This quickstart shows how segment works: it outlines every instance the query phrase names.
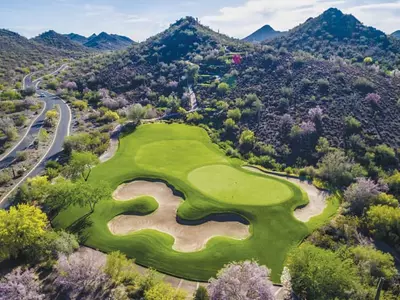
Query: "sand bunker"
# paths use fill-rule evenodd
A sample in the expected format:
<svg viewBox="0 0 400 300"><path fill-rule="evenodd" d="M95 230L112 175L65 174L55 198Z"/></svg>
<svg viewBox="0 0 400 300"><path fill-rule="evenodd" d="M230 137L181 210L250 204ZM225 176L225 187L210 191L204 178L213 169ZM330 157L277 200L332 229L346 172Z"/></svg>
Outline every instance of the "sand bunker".
<svg viewBox="0 0 400 300"><path fill-rule="evenodd" d="M175 240L173 249L183 252L192 252L201 250L212 237L219 236L224 236L236 239L244 239L250 236L249 226L235 221L220 222L214 221L209 221L199 225L183 225L176 222L176 213L179 206L183 200L179 197L174 195L171 189L164 183L159 182L135 181L130 183L120 185L113 194L114 199L121 201L126 201L134 199L141 196L151 196L158 202L159 207L156 211L149 215L144 216L130 215L120 215L111 220L108 224L110 231L114 234L122 235L146 229L151 229L163 232L173 236Z"/></svg>
<svg viewBox="0 0 400 300"><path fill-rule="evenodd" d="M269 176L285 179L289 181L294 183L299 186L308 194L309 199L309 203L305 207L294 210L294 216L299 220L303 222L307 222L313 217L321 214L327 206L326 199L329 195L328 192L322 191L316 188L314 185L298 179L285 176L273 175L275 174L265 172L255 167L248 166L244 166L243 168L257 173L265 174Z"/></svg>

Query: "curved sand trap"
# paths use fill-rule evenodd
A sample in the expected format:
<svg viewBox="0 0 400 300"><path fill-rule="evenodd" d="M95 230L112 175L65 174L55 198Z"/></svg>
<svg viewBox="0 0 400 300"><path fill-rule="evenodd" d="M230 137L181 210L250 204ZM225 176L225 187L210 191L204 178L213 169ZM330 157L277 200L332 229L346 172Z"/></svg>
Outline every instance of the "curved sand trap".
<svg viewBox="0 0 400 300"><path fill-rule="evenodd" d="M174 195L171 189L165 183L144 181L135 181L130 183L120 185L113 194L114 199L121 201L127 201L142 196L151 196L158 202L159 206L157 210L151 214L146 216L128 215L120 215L111 220L108 224L109 230L114 234L122 235L135 232L146 229L151 229L163 232L173 236L175 240L173 249L183 252L192 252L201 250L212 237L219 236L224 236L236 239L244 239L250 236L249 226L238 222L221 222L211 221L195 226L182 225L176 222L176 213L179 206L183 201L180 197Z"/></svg>
<svg viewBox="0 0 400 300"><path fill-rule="evenodd" d="M248 166L244 166L243 168L257 173L265 174L269 176L276 177L287 180L297 185L304 190L307 194L309 199L309 203L305 207L294 210L294 216L299 220L303 222L307 222L313 217L319 215L323 212L327 205L326 201L325 201L328 196L328 192L317 189L314 185L298 179L284 176L281 176L270 173L265 172L255 167Z"/></svg>

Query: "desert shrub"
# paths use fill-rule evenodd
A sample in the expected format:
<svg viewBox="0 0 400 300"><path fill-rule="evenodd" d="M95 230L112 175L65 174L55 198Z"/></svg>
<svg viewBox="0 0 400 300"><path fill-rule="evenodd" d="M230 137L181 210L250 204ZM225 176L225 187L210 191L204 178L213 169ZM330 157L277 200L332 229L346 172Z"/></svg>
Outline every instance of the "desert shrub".
<svg viewBox="0 0 400 300"><path fill-rule="evenodd" d="M343 151L336 150L338 151L329 152L322 158L318 164L319 170L318 169L319 176L323 179L327 181L335 186L341 186L350 184L355 176L351 173L354 163L347 158Z"/></svg>
<svg viewBox="0 0 400 300"><path fill-rule="evenodd" d="M372 93L375 89L375 87L373 83L367 79L362 77L360 77L356 79L354 83L354 87L361 92L366 94L368 93Z"/></svg>
<svg viewBox="0 0 400 300"><path fill-rule="evenodd" d="M88 106L88 103L84 101L80 100L76 100L72 102L72 106L75 108L79 109L81 111L86 110Z"/></svg>
<svg viewBox="0 0 400 300"><path fill-rule="evenodd" d="M317 85L320 92L324 94L328 93L329 89L329 81L326 79L320 79L317 81Z"/></svg>
<svg viewBox="0 0 400 300"><path fill-rule="evenodd" d="M372 206L367 213L367 222L369 228L373 234L376 238L381 239L393 246L399 251L400 249L400 209L388 206L379 205L377 206Z"/></svg>
<svg viewBox="0 0 400 300"><path fill-rule="evenodd" d="M284 112L288 110L290 103L290 101L286 98L282 98L278 100L280 101L279 102L278 106L280 110Z"/></svg>
<svg viewBox="0 0 400 300"><path fill-rule="evenodd" d="M290 271L292 279L292 287L297 296L303 299L347 299L348 293L356 288L355 282L357 281L356 270L353 266L346 261L342 261L336 254L330 251L319 248L307 243L299 247L296 247L290 254L288 261L288 267Z"/></svg>
<svg viewBox="0 0 400 300"><path fill-rule="evenodd" d="M291 98L293 94L293 89L289 87L284 87L282 88L281 89L281 93L282 97L287 98Z"/></svg>
<svg viewBox="0 0 400 300"><path fill-rule="evenodd" d="M357 215L361 215L365 209L368 209L373 199L379 195L382 192L387 190L387 186L380 185L369 179L363 178L357 178L357 182L353 184L346 189L344 193L344 198L346 202L346 207L351 214Z"/></svg>
<svg viewBox="0 0 400 300"><path fill-rule="evenodd" d="M196 111L196 112L191 113L187 114L186 119L187 117L187 122L196 124L202 121L204 117Z"/></svg>
<svg viewBox="0 0 400 300"><path fill-rule="evenodd" d="M242 150L246 152L251 150L253 148L255 141L255 136L253 131L249 130L245 130L240 134L239 144Z"/></svg>
<svg viewBox="0 0 400 300"><path fill-rule="evenodd" d="M380 145L376 147L375 147L374 151L375 155L375 160L376 164L385 168L395 168L397 164L397 160L395 150L390 147L384 144L385 145Z"/></svg>
<svg viewBox="0 0 400 300"><path fill-rule="evenodd" d="M395 171L393 175L389 177L386 181L388 185L390 192L397 196L400 196L400 173L399 171Z"/></svg>
<svg viewBox="0 0 400 300"><path fill-rule="evenodd" d="M10 182L12 178L11 178L10 174L6 171L1 171L0 174L0 186L4 185Z"/></svg>
<svg viewBox="0 0 400 300"><path fill-rule="evenodd" d="M373 62L373 61L372 57L365 57L364 59L364 63L368 65L372 64Z"/></svg>
<svg viewBox="0 0 400 300"><path fill-rule="evenodd" d="M208 293L207 289L205 287L201 286L199 286L199 287L195 292L193 296L193 300L208 300L210 299Z"/></svg>
<svg viewBox="0 0 400 300"><path fill-rule="evenodd" d="M370 104L375 106L379 105L379 104L381 100L381 96L375 93L370 93L365 97L365 101Z"/></svg>
<svg viewBox="0 0 400 300"><path fill-rule="evenodd" d="M25 161L28 157L28 153L25 151L18 151L16 154L16 161L21 162L21 161Z"/></svg>
<svg viewBox="0 0 400 300"><path fill-rule="evenodd" d="M351 134L359 132L361 128L361 124L358 120L351 116L349 116L345 118L345 129L347 134Z"/></svg>
<svg viewBox="0 0 400 300"><path fill-rule="evenodd" d="M399 207L399 202L393 195L384 193L380 193L380 194L372 199L372 204L370 205L383 205L390 206L395 208Z"/></svg>
<svg viewBox="0 0 400 300"><path fill-rule="evenodd" d="M236 121L239 121L241 117L241 112L239 108L235 108L237 109L229 110L228 111L227 116L232 119Z"/></svg>
<svg viewBox="0 0 400 300"><path fill-rule="evenodd" d="M219 84L217 88L218 93L222 95L225 95L229 90L229 85L226 83L223 82Z"/></svg>

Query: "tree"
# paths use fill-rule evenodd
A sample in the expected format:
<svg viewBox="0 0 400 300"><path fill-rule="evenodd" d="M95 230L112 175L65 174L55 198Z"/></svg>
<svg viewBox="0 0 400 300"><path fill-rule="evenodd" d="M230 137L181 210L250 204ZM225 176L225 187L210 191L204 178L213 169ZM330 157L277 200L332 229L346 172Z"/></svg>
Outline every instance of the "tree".
<svg viewBox="0 0 400 300"><path fill-rule="evenodd" d="M45 115L45 125L49 127L52 127L56 125L56 121L58 117L58 113L56 109L52 109L52 110L47 111Z"/></svg>
<svg viewBox="0 0 400 300"><path fill-rule="evenodd" d="M370 205L373 199L379 195L382 192L387 190L387 186L376 183L373 180L364 178L357 178L356 183L354 183L345 190L344 194L344 198L346 202L346 206L350 213L357 215L361 215Z"/></svg>
<svg viewBox="0 0 400 300"><path fill-rule="evenodd" d="M50 209L50 212L56 215L62 210L75 203L76 194L75 193L75 184L70 181L63 178L59 178L54 184L49 185L46 197L44 201L45 206Z"/></svg>
<svg viewBox="0 0 400 300"><path fill-rule="evenodd" d="M5 276L4 279L0 281L0 300L10 300L14 299L17 300L21 299L26 300L38 300L45 299L45 295L41 293L41 285L38 277L36 273L31 269L23 271L20 267L15 269L10 273Z"/></svg>
<svg viewBox="0 0 400 300"><path fill-rule="evenodd" d="M107 255L107 260L104 269L105 274L107 274L115 284L134 285L136 280L138 279L138 274L134 265L134 260L129 259L123 254L118 251L116 252L112 252Z"/></svg>
<svg viewBox="0 0 400 300"><path fill-rule="evenodd" d="M343 249L345 252L345 256L349 256L353 260L356 265L358 269L358 273L361 277L363 283L375 286L380 278L384 278L386 281L390 281L397 273L395 265L393 256L388 253L384 253L371 247L365 246L358 246L348 249L350 250Z"/></svg>
<svg viewBox="0 0 400 300"><path fill-rule="evenodd" d="M227 116L227 117L232 119L236 121L239 121L241 118L241 112L239 108L235 108L237 109L230 110L228 111Z"/></svg>
<svg viewBox="0 0 400 300"><path fill-rule="evenodd" d="M274 297L272 290L272 284L269 278L270 271L265 266L261 266L253 261L245 261L238 263L230 263L218 272L217 278L211 278L208 287L207 287L211 300L236 300L245 299L249 300L254 299L272 300Z"/></svg>
<svg viewBox="0 0 400 300"><path fill-rule="evenodd" d="M380 145L376 147L375 147L374 151L375 155L375 160L376 164L385 168L395 168L397 164L396 154L394 150L390 147L386 145Z"/></svg>
<svg viewBox="0 0 400 300"><path fill-rule="evenodd" d="M4 210L0 210L0 258L7 258L10 256L16 257L26 248L34 244L46 234L46 228L48 225L48 221L46 216L40 209L33 206L21 204L16 207L12 206L9 211Z"/></svg>
<svg viewBox="0 0 400 300"><path fill-rule="evenodd" d="M291 272L293 292L302 299L349 299L348 294L355 290L356 274L356 270L352 264L348 261L343 261L333 252L319 248L307 243L291 251L288 261L288 267Z"/></svg>
<svg viewBox="0 0 400 300"><path fill-rule="evenodd" d="M308 114L310 118L313 122L321 122L323 115L323 110L318 106L309 110Z"/></svg>
<svg viewBox="0 0 400 300"><path fill-rule="evenodd" d="M217 88L218 93L222 95L225 95L229 90L229 85L227 83L223 82L219 84Z"/></svg>
<svg viewBox="0 0 400 300"><path fill-rule="evenodd" d="M101 201L106 200L111 197L111 190L107 182L102 181L91 184L81 181L76 184L74 192L75 196L75 203L82 207L89 206L91 212L94 212L95 207L97 203Z"/></svg>
<svg viewBox="0 0 400 300"><path fill-rule="evenodd" d="M353 175L350 173L354 165L345 155L343 151L338 150L338 151L329 152L322 158L318 164L319 170L319 176L325 180L326 180L335 186L341 186L349 184L353 179Z"/></svg>
<svg viewBox="0 0 400 300"><path fill-rule="evenodd" d="M361 123L356 119L353 117L349 116L345 118L345 127L346 133L350 135L351 134L357 133L360 131L361 127Z"/></svg>
<svg viewBox="0 0 400 300"><path fill-rule="evenodd" d="M54 282L60 289L64 293L73 299L77 299L80 297L83 299L100 299L106 292L106 291L110 286L110 281L107 275L102 270L101 266L90 256L84 256L74 253L68 257L61 255L56 266L56 278Z"/></svg>
<svg viewBox="0 0 400 300"><path fill-rule="evenodd" d="M385 241L389 244L394 246L400 252L400 209L387 206L383 206L379 205L377 206L372 206L367 213L367 223L369 228L373 235L377 238Z"/></svg>
<svg viewBox="0 0 400 300"><path fill-rule="evenodd" d="M145 292L145 299L148 300L161 300L159 299L168 300L185 300L187 295L184 291L175 289L170 285L166 283L162 282L160 282Z"/></svg>
<svg viewBox="0 0 400 300"><path fill-rule="evenodd" d="M209 300L209 297L208 292L206 288L202 286L199 286L195 292L193 296L193 299L196 300Z"/></svg>
<svg viewBox="0 0 400 300"><path fill-rule="evenodd" d="M241 148L245 151L249 151L254 147L255 141L255 136L253 131L249 130L244 130L241 134L239 140L239 144Z"/></svg>
<svg viewBox="0 0 400 300"><path fill-rule="evenodd" d="M55 250L58 254L59 253L67 255L71 255L73 252L79 248L79 244L75 235L69 233L64 231L61 231L57 233L57 237L54 241L53 246Z"/></svg>
<svg viewBox="0 0 400 300"><path fill-rule="evenodd" d="M7 140L13 140L17 138L18 134L14 124L14 121L8 117L4 117L0 118L0 132L4 134L6 136Z"/></svg>
<svg viewBox="0 0 400 300"><path fill-rule="evenodd" d="M64 171L67 177L71 178L75 180L81 178L85 181L87 181L90 175L93 166L98 165L99 161L98 157L94 154L90 152L81 152L73 151L70 159Z"/></svg>
<svg viewBox="0 0 400 300"><path fill-rule="evenodd" d="M135 104L129 108L127 115L128 119L130 120L136 125L138 124L140 120L144 118L146 114L146 109L141 106L143 105L139 104Z"/></svg>
<svg viewBox="0 0 400 300"><path fill-rule="evenodd" d="M324 137L320 137L318 140L316 147L316 151L321 154L325 154L329 152L330 148L329 140Z"/></svg>
<svg viewBox="0 0 400 300"><path fill-rule="evenodd" d="M389 187L390 192L397 196L400 196L400 173L399 171L395 171L392 176L391 176L387 179L387 183Z"/></svg>

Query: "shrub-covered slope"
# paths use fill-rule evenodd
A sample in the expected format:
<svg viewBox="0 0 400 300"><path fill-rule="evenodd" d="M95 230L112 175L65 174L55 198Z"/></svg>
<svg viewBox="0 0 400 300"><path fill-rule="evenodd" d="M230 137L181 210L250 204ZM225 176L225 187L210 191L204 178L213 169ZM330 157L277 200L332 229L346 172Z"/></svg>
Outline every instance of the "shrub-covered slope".
<svg viewBox="0 0 400 300"><path fill-rule="evenodd" d="M35 64L43 64L48 61L77 55L77 54L54 48L45 46L36 42L23 37L16 33L4 29L0 29L0 83L9 83L22 76L26 71L21 68L29 68Z"/></svg>
<svg viewBox="0 0 400 300"><path fill-rule="evenodd" d="M45 32L34 38L33 39L35 42L51 47L64 50L78 52L88 52L89 50L78 43L73 41L69 38L52 30Z"/></svg>
<svg viewBox="0 0 400 300"><path fill-rule="evenodd" d="M269 41L269 44L279 47L284 47L291 51L302 50L327 59L333 56L338 56L358 62L362 62L366 57L370 57L390 69L398 67L400 60L400 42L399 40L387 35L383 32L372 27L368 27L363 24L353 16L344 14L339 9L331 8L318 17L309 19L303 24L289 31L288 34L279 38Z"/></svg>

